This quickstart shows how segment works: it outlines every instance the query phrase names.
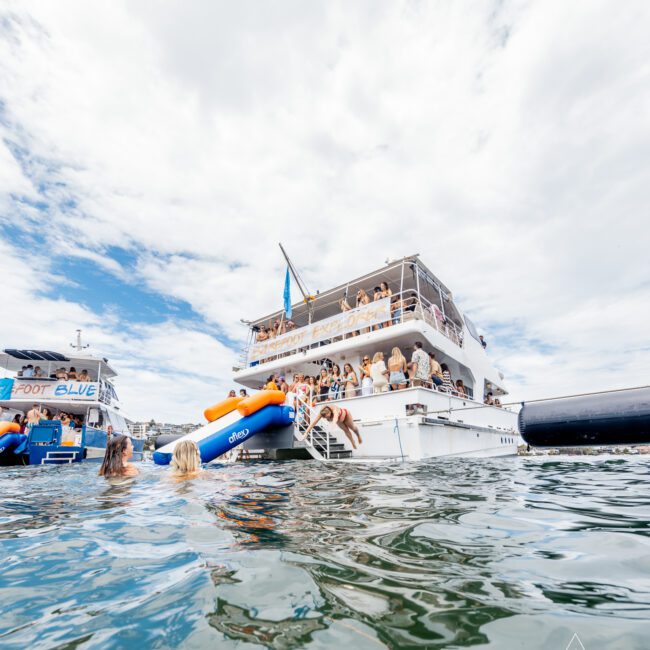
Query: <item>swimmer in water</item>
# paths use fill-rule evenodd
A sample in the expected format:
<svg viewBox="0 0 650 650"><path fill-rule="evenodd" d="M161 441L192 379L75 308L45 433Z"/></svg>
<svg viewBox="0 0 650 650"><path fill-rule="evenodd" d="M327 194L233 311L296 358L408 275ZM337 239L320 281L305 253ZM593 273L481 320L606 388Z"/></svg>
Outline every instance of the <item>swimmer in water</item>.
<svg viewBox="0 0 650 650"><path fill-rule="evenodd" d="M120 435L112 437L107 443L105 455L98 474L107 478L118 477L133 477L139 475L139 470L133 465L128 462L133 456L133 446L131 440L128 436Z"/></svg>
<svg viewBox="0 0 650 650"><path fill-rule="evenodd" d="M354 424L352 416L348 409L332 405L328 405L321 408L319 414L309 426L301 439L306 439L312 429L314 428L321 418L325 418L329 422L334 422L345 434L350 441L353 449L358 449L352 434L354 433L358 439L358 443L362 445L362 439L356 425Z"/></svg>
<svg viewBox="0 0 650 650"><path fill-rule="evenodd" d="M192 440L182 440L176 444L171 462L172 470L172 477L178 480L185 480L195 478L202 474L200 452L196 443Z"/></svg>

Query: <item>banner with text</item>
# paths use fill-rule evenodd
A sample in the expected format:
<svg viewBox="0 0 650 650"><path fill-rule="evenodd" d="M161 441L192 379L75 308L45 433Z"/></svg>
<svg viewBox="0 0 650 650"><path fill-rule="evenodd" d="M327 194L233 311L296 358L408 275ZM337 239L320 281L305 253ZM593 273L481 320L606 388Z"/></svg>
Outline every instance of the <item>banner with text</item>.
<svg viewBox="0 0 650 650"><path fill-rule="evenodd" d="M256 361L279 354L311 345L315 343L330 339L384 322L389 322L391 318L389 298L380 300L311 324L266 341L253 343L249 351L248 362Z"/></svg>
<svg viewBox="0 0 650 650"><path fill-rule="evenodd" d="M11 395L12 400L34 400L35 402L47 400L80 401L97 401L99 393L99 384L95 382L57 381L22 380L16 379L13 384Z"/></svg>

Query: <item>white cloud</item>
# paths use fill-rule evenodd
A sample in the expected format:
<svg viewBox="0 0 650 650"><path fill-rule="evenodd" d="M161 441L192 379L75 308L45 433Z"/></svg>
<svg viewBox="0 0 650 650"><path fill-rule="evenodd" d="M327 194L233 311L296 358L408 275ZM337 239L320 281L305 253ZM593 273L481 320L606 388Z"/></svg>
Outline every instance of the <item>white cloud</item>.
<svg viewBox="0 0 650 650"><path fill-rule="evenodd" d="M24 146L42 162L31 167L29 182L5 149L0 149L2 216L17 218L9 193L37 196L53 203L48 224L52 239L80 242L68 252L100 261L106 246L125 246L138 256L136 280L160 293L188 301L206 320L234 339L242 334L238 318L257 316L280 306L283 275L277 244L281 239L313 288L324 289L380 265L386 257L419 252L480 325L512 335L492 336L490 349L509 376L515 397L647 382L649 354L645 323L650 315L648 192L650 185L650 85L648 81L650 10L646 2L627 2L625 12L612 2L510 2L480 5L421 3L292 3L265 5L177 1L94 4L9 2L0 34L0 66L5 138ZM67 332L73 319L96 318L79 306L67 305L56 313ZM184 338L166 327L141 336L155 341ZM228 351L213 347L220 373L228 370ZM38 212L23 204L19 220L38 219ZM40 180L54 177L61 184L38 188ZM15 326L1 324L0 332L5 340ZM75 200L74 209L60 207L66 197ZM117 265L105 260L106 269L119 274Z"/></svg>
<svg viewBox="0 0 650 650"><path fill-rule="evenodd" d="M204 409L224 396L231 387L230 374L236 359L234 353L212 337L194 329L191 324L165 322L154 325L132 325L109 314L98 315L82 305L67 300L48 297L56 293L60 278L52 273L52 260L25 251L20 255L6 242L0 240L0 277L12 280L2 284L2 315L0 327L3 347L49 349L65 353L78 328L83 329L84 340L92 344L89 351L98 356L106 356L119 374L115 384L127 414L137 419L154 418L181 422L201 420Z"/></svg>

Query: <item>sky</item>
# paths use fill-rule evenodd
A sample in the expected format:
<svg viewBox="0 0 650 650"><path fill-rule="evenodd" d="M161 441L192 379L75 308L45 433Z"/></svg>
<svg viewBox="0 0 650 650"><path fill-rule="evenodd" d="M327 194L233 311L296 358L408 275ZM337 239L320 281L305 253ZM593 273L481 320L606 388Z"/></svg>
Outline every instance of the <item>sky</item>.
<svg viewBox="0 0 650 650"><path fill-rule="evenodd" d="M324 290L381 266L386 259L419 253L487 338L490 357L504 373L513 401L649 384L650 372L650 2L588 0L409 2L375 0L348 2L169 0L56 1L0 1L0 348L67 349L79 327L95 352L108 356L119 374L117 390L132 418L198 422L204 408L225 396L246 330L240 321L281 309L285 266L277 245L281 240L311 289Z"/></svg>

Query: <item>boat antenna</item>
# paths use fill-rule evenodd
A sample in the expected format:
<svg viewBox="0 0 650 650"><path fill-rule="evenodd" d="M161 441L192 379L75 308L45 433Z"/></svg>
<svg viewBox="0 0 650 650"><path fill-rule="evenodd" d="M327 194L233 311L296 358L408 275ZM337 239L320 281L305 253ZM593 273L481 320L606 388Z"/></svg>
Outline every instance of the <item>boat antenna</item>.
<svg viewBox="0 0 650 650"><path fill-rule="evenodd" d="M70 345L76 352L80 352L89 347L89 344L83 345L82 346L81 338L81 334L82 330L77 328L76 333L76 341L75 343L71 343Z"/></svg>
<svg viewBox="0 0 650 650"><path fill-rule="evenodd" d="M281 243L278 244L286 261L289 269L303 297L304 301L308 306L309 321L311 324L312 317L314 296L309 291L306 285L298 273Z"/></svg>

